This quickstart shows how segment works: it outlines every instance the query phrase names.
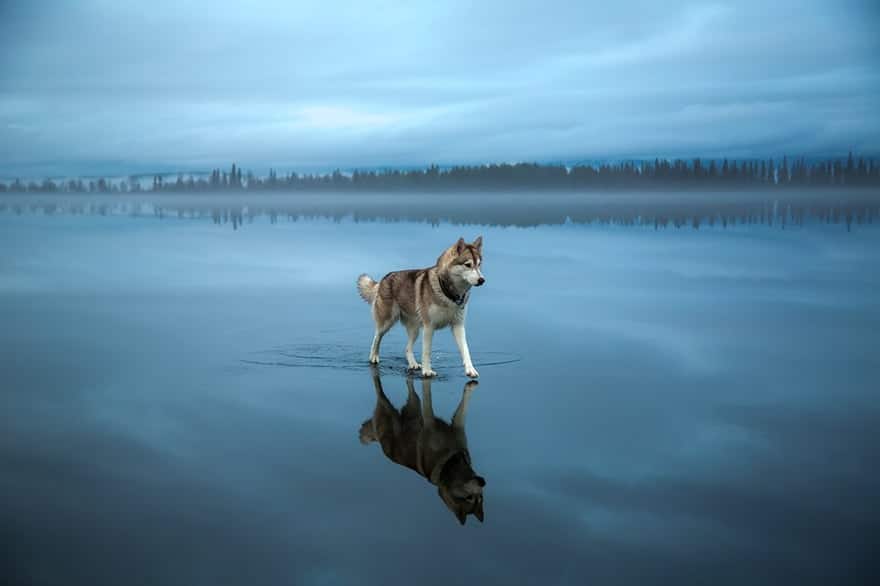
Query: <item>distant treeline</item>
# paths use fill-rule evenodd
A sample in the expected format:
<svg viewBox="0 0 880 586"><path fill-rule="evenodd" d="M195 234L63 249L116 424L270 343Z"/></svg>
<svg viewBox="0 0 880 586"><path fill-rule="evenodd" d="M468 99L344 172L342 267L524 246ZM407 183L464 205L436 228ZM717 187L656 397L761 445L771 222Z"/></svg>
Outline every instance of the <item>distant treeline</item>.
<svg viewBox="0 0 880 586"><path fill-rule="evenodd" d="M70 193L159 192L278 191L353 191L483 190L550 189L554 190L707 188L712 189L737 189L817 186L853 187L880 186L880 165L872 159L856 158L850 153L846 160L838 159L810 162L802 158L790 162L786 156L779 160L715 160L691 159L637 161L609 164L571 166L529 163L456 166L444 170L434 164L426 169L341 172L337 170L328 174L300 174L293 172L281 176L273 168L266 177L258 177L233 164L229 170L214 169L210 174L194 175L179 174L175 181L157 174L147 186L137 177L115 182L104 178L88 180L79 179L0 183L0 192Z"/></svg>

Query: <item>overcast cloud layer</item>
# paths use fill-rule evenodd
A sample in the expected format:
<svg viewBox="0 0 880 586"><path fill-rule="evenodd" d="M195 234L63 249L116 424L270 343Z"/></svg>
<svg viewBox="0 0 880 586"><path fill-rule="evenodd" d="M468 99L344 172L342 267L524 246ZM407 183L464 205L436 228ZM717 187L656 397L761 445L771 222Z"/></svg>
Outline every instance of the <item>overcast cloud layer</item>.
<svg viewBox="0 0 880 586"><path fill-rule="evenodd" d="M695 156L839 155L851 149L868 154L880 153L880 40L880 10L869 1L777 2L511 2L295 2L223 3L201 0L155 0L147 4L109 0L3 0L0 4L0 174L130 172L164 169L200 169L236 161L250 168L314 169L500 161Z"/></svg>

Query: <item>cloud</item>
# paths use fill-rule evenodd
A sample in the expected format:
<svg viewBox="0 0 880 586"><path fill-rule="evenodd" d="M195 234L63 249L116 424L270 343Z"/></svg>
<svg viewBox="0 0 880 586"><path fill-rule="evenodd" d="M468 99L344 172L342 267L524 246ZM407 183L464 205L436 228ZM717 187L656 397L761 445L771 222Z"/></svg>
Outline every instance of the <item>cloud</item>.
<svg viewBox="0 0 880 586"><path fill-rule="evenodd" d="M0 33L0 173L32 166L112 160L181 167L239 161L255 166L319 167L646 156L821 154L880 151L880 115L872 105L880 85L876 63L878 11L865 2L687 3L499 2L414 3L382 7L347 1L304 5L270 1L244 7L232 3L156 1L147 12L136 6L99 0L4 2Z"/></svg>
<svg viewBox="0 0 880 586"><path fill-rule="evenodd" d="M871 537L876 520L877 481L871 470L872 453L870 436L877 423L877 411L857 413L838 409L808 410L772 405L723 407L717 411L717 424L746 434L736 446L730 445L707 466L687 469L683 473L627 479L601 476L586 470L573 470L558 477L542 478L538 491L546 498L556 499L574 516L581 510L586 523L600 536L616 536L623 542L641 542L646 551L674 551L686 558L692 573L702 560L715 569L732 562L749 575L747 581L798 577L801 583L824 583L845 573L846 580L859 581L872 570Z"/></svg>

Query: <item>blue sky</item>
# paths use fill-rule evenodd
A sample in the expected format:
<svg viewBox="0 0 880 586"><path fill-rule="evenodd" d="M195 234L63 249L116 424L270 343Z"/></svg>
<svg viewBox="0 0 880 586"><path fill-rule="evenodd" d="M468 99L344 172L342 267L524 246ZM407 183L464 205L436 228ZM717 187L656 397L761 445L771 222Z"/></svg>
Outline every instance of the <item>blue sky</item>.
<svg viewBox="0 0 880 586"><path fill-rule="evenodd" d="M730 2L476 2L209 2L201 0L155 0L147 4L106 0L3 0L0 7L0 174L104 173L207 168L236 161L249 168L319 169L502 161L701 156L834 155L853 151L880 154L880 34L880 10L872 1Z"/></svg>

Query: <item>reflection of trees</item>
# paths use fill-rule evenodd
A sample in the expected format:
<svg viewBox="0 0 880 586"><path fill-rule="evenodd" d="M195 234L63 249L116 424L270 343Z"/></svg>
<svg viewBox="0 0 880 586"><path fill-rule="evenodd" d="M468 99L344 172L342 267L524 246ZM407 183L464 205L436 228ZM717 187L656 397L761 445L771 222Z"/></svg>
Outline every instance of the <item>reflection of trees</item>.
<svg viewBox="0 0 880 586"><path fill-rule="evenodd" d="M562 165L529 163L458 166L442 169L435 165L422 169L356 170L349 174L337 170L327 174L280 174L271 168L267 177L258 177L233 164L229 170L215 169L205 174L178 175L169 179L159 174L149 178L134 176L116 182L101 178L86 181L46 179L40 183L32 181L25 184L18 179L10 183L0 182L0 191L49 193L56 192L131 193L146 189L157 192L357 191L566 190L580 191L626 189L734 189L738 190L798 187L853 187L880 186L880 165L872 159L855 158L851 152L845 161L837 159L807 161L804 157L790 162L786 156L777 164L774 160L675 160L631 161L567 167Z"/></svg>
<svg viewBox="0 0 880 586"><path fill-rule="evenodd" d="M831 224L854 225L875 223L880 207L880 163L851 155L844 160L726 160L661 160L566 167L559 165L516 164L399 170L336 172L324 175L279 174L273 168L266 177L257 177L233 164L229 170L215 169L205 175L135 176L115 181L102 178L0 182L0 192L53 195L44 202L34 195L7 205L0 199L0 211L91 214L128 213L139 215L145 205L158 217L210 217L216 224L231 224L233 228L264 214L273 222L313 217L362 220L396 220L513 225L559 224L564 222L651 226L655 229L710 226L769 225L783 229L813 221ZM99 203L73 199L61 204L57 198L66 193L96 193ZM156 198L154 202L138 203L133 198L102 197L120 193ZM446 191L442 197L406 197L402 194L424 191ZM203 193L218 197L164 197L165 192L174 194ZM362 192L401 194L368 198ZM279 198L277 192L300 194Z"/></svg>
<svg viewBox="0 0 880 586"><path fill-rule="evenodd" d="M449 193L441 196L356 194L342 192L302 193L282 196L254 194L195 196L142 193L138 199L98 195L87 199L56 194L0 198L0 211L43 213L153 215L158 218L209 218L217 225L231 224L236 230L246 221L265 216L272 223L309 218L350 219L354 221L414 221L418 222L530 226L567 223L652 227L657 230L668 228L736 227L754 225L765 225L785 229L812 223L838 224L847 226L875 223L880 215L880 193L870 189L854 190L825 189L797 190L793 189L715 193L618 191L612 194L576 194L545 191L522 193Z"/></svg>

